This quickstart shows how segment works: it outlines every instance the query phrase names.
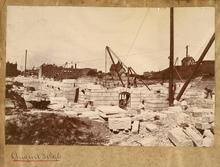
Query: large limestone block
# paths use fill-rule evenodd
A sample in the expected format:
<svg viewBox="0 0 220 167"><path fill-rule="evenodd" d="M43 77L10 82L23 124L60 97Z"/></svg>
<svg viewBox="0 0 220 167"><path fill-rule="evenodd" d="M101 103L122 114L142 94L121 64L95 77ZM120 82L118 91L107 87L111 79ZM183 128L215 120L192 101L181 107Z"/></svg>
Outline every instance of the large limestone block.
<svg viewBox="0 0 220 167"><path fill-rule="evenodd" d="M191 138L196 145L196 146L200 146L201 147L203 143L203 136L200 134L201 133L194 128L188 127L182 131L184 131L184 133L185 133Z"/></svg>
<svg viewBox="0 0 220 167"><path fill-rule="evenodd" d="M156 144L157 138L155 137L147 137L145 138L144 138L138 141L138 143L142 144L140 145L143 146L155 146Z"/></svg>
<svg viewBox="0 0 220 167"><path fill-rule="evenodd" d="M68 102L66 98L64 97L50 97L49 99L52 105L53 104L63 104L63 105L67 103Z"/></svg>
<svg viewBox="0 0 220 167"><path fill-rule="evenodd" d="M124 129L122 130L127 130L131 129L131 118L127 117L123 118L109 118L108 123L109 129L113 130L116 131L114 130L119 130Z"/></svg>
<svg viewBox="0 0 220 167"><path fill-rule="evenodd" d="M132 124L132 131L131 129L132 133L137 134L139 131L139 121L134 121Z"/></svg>
<svg viewBox="0 0 220 167"><path fill-rule="evenodd" d="M125 113L126 111L117 106L101 106L97 107L97 111L98 109L99 111L104 113L108 115L109 114L114 114Z"/></svg>
<svg viewBox="0 0 220 167"><path fill-rule="evenodd" d="M175 146L193 146L193 143L191 139L183 132L182 128L176 127L178 128L175 128L169 131L168 133L168 137L172 142Z"/></svg>
<svg viewBox="0 0 220 167"><path fill-rule="evenodd" d="M179 106L171 106L173 107L168 107L168 110L172 112L181 112L182 110L183 109Z"/></svg>
<svg viewBox="0 0 220 167"><path fill-rule="evenodd" d="M200 122L196 122L195 125L196 128L199 129L203 130L210 129L211 128L211 124L204 122L206 123Z"/></svg>
<svg viewBox="0 0 220 167"><path fill-rule="evenodd" d="M159 130L157 125L152 123L144 122L143 121L141 125L147 129L147 130L151 132L155 132Z"/></svg>

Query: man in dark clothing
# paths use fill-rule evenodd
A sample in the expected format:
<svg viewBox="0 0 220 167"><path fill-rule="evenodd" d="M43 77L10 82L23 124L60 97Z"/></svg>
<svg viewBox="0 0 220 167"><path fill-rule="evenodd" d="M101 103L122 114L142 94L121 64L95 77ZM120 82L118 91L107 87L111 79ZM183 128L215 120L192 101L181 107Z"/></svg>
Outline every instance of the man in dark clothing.
<svg viewBox="0 0 220 167"><path fill-rule="evenodd" d="M137 87L137 78L135 77L133 81L134 87Z"/></svg>
<svg viewBox="0 0 220 167"><path fill-rule="evenodd" d="M205 96L206 100L209 96L209 94L212 100L212 90L206 87L205 89L206 93L205 91L206 97Z"/></svg>

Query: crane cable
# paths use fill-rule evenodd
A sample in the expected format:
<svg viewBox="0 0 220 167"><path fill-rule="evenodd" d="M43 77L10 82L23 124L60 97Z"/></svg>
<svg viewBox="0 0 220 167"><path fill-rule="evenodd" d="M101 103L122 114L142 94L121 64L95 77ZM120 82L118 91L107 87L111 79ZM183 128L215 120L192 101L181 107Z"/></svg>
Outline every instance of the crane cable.
<svg viewBox="0 0 220 167"><path fill-rule="evenodd" d="M131 50L132 50L134 46L138 36L142 27L144 23L144 21L148 13L147 11L150 9L148 8L147 7L143 18L137 30L134 38L131 44L131 46L130 46L126 55L128 56L129 55Z"/></svg>

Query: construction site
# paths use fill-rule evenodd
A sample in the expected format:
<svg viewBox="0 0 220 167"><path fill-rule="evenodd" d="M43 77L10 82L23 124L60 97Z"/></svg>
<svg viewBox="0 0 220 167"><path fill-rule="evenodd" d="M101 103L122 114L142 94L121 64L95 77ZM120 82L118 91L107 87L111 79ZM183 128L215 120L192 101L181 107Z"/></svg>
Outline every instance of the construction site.
<svg viewBox="0 0 220 167"><path fill-rule="evenodd" d="M198 61L188 54L188 46L186 46L186 54L180 66L175 65L177 60L174 54L174 17L173 8L170 8L170 44L169 67L159 72L149 72L144 75L139 74L130 66L126 65L114 51L107 45L103 54L105 58L105 72L97 71L97 69L86 68L82 69L78 68L76 64L61 67L56 65L44 64L37 69L28 70L26 66L28 62L28 53L26 49L25 54L25 67L24 71L17 71L16 65L8 63L6 68L5 91L5 138L6 144L39 145L92 145L115 146L167 146L172 147L176 146L205 147L213 146L214 142L215 89L214 61L209 61L203 60L215 40L215 34L213 34L199 56ZM107 59L111 65L107 68Z"/></svg>

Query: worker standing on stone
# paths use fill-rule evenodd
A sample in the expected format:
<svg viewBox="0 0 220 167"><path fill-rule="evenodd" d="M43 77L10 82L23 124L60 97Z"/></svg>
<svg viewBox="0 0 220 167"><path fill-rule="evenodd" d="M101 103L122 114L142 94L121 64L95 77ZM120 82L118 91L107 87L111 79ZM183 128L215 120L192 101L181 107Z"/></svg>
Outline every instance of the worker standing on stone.
<svg viewBox="0 0 220 167"><path fill-rule="evenodd" d="M145 102L146 101L142 100L140 106L139 104L138 113L139 114L143 111L145 111Z"/></svg>
<svg viewBox="0 0 220 167"><path fill-rule="evenodd" d="M180 105L181 103L181 106L182 110L187 110L188 109L188 105L185 99L182 99Z"/></svg>
<svg viewBox="0 0 220 167"><path fill-rule="evenodd" d="M206 87L205 90L206 98L205 96L206 100L209 96L210 95L211 100L212 98L212 92L213 94L212 90Z"/></svg>

